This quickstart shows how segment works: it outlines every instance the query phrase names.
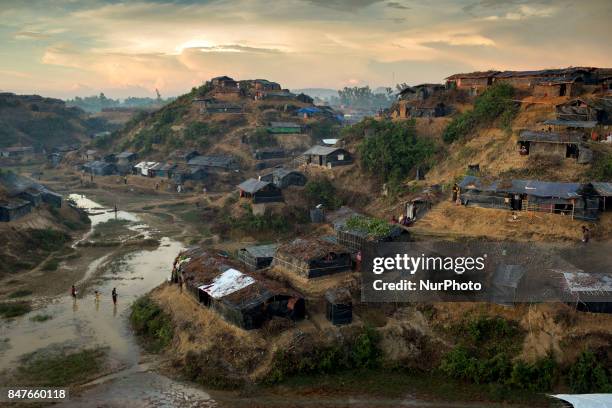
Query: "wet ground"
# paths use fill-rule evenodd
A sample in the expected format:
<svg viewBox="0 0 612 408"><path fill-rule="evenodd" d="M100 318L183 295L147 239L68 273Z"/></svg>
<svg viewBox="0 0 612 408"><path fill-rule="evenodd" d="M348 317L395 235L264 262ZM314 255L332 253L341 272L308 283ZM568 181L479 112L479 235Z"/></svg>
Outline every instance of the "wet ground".
<svg viewBox="0 0 612 408"><path fill-rule="evenodd" d="M21 357L31 353L41 353L57 348L81 349L99 346L108 349L109 366L117 373L94 381L83 395L68 402L65 406L98 406L121 401L121 406L132 400L134 406L202 406L210 401L210 397L202 390L184 385L149 371L149 367L140 363L142 355L128 324L129 305L136 299L168 279L173 260L182 247L181 243L162 236L158 247L153 249L135 249L129 252L111 252L91 261L81 280L76 284L78 292L76 300L66 295L45 299L42 306L19 318L0 322L0 337L3 341L0 351L0 368L16 367ZM115 219L131 221L125 227L144 238L160 234L140 221L136 215L123 211L114 212L82 196L71 195L72 199L81 207L87 209L92 221L92 229L82 240L90 238L99 224ZM34 315L47 315L53 318L42 322L30 320ZM118 291L118 303L113 305L111 294L113 287ZM100 299L96 301L94 290L100 291Z"/></svg>
<svg viewBox="0 0 612 408"><path fill-rule="evenodd" d="M402 399L372 399L356 397L310 396L293 397L281 396L255 396L244 393L214 392L214 397L198 386L171 379L156 371L157 357L143 356L128 324L129 306L133 301L168 279L172 263L182 244L145 224L137 214L104 207L82 195L71 195L72 199L90 214L92 228L80 241L92 239L101 223L114 219L130 221L123 226L133 235L160 240L160 246L148 248L112 249L98 252L88 263L77 286L79 293L75 301L67 294L43 299L36 304L42 305L28 314L9 321L0 321L0 368L17 367L22 356L32 353L44 353L53 348L81 349L99 346L108 350L108 365L112 373L85 384L67 401L56 405L60 407L231 407L397 407L491 407L497 404L426 402L408 394ZM34 315L51 315L52 319L41 322L31 321ZM114 305L111 298L112 288L118 289L118 303ZM100 291L100 301L96 301L94 290ZM85 250L75 244L76 250Z"/></svg>

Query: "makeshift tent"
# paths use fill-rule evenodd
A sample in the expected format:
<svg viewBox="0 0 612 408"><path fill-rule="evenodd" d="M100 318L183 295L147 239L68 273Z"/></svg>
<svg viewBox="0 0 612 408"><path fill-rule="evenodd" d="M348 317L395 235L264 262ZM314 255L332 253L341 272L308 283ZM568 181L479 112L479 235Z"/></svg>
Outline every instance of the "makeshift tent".
<svg viewBox="0 0 612 408"><path fill-rule="evenodd" d="M278 245L274 244L269 244L267 245L260 245L241 248L238 252L238 259L243 262L246 266L252 270L262 269L268 267L272 261Z"/></svg>
<svg viewBox="0 0 612 408"><path fill-rule="evenodd" d="M598 313L612 313L612 275L600 273L587 273L581 270L566 271L556 270L562 274L564 288L569 298L573 300L577 310Z"/></svg>
<svg viewBox="0 0 612 408"><path fill-rule="evenodd" d="M295 291L282 286L278 283L240 271L237 264L215 252L209 252L199 247L194 247L182 252L175 260L173 275L182 277L190 294L203 306L212 309L229 322L247 330L258 328L266 321L276 316L296 320L302 319L305 314L305 305L303 297Z"/></svg>
<svg viewBox="0 0 612 408"><path fill-rule="evenodd" d="M339 289L332 289L327 291L325 295L326 303L326 317L333 325L339 325L350 324L352 321L352 299L349 291L343 287Z"/></svg>
<svg viewBox="0 0 612 408"><path fill-rule="evenodd" d="M492 278L492 295L495 302L504 305L510 305L515 301L518 288L525 273L525 268L521 265L510 265L500 264L496 269Z"/></svg>
<svg viewBox="0 0 612 408"><path fill-rule="evenodd" d="M270 182L251 178L243 182L239 185L237 187L240 193L240 197L251 199L254 204L258 203L281 202L283 201L282 191L277 186Z"/></svg>
<svg viewBox="0 0 612 408"><path fill-rule="evenodd" d="M305 239L299 238L287 243L279 246L276 253L273 261L273 265L290 271L306 278L314 278L349 270L351 269L352 263L350 253L342 246L319 239Z"/></svg>

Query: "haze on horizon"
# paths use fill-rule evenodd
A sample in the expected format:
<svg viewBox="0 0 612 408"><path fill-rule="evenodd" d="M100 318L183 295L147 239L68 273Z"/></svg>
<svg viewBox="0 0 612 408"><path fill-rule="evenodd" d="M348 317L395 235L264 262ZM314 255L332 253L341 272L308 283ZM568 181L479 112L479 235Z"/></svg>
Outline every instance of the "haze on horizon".
<svg viewBox="0 0 612 408"><path fill-rule="evenodd" d="M264 0L153 0L127 1L101 0L2 0L0 7L0 90L65 98L103 93L110 97L153 96L157 87L165 97L181 94L214 76L226 74L239 79L266 78L293 89L310 87L333 88L358 85L392 86L396 83L440 82L451 73L491 69L535 69L571 66L612 67L612 29L609 23L612 16L612 3L608 0L467 0L463 1L361 0L287 0L271 3Z"/></svg>

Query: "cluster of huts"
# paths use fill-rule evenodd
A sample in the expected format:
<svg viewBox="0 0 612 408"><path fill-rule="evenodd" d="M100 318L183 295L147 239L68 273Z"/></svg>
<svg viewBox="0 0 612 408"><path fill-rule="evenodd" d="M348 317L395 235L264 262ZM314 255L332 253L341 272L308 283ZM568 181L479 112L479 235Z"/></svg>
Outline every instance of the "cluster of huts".
<svg viewBox="0 0 612 408"><path fill-rule="evenodd" d="M290 186L304 186L307 181L306 175L296 170L281 168L276 168L271 171L261 176L257 179L252 178L245 181L237 186L240 197L248 200L255 204L261 203L282 202L283 200L282 190Z"/></svg>
<svg viewBox="0 0 612 408"><path fill-rule="evenodd" d="M467 206L473 206L502 209L514 211L533 211L563 214L572 218L591 221L597 220L600 212L612 210L612 183L601 182L579 183L550 182L534 180L485 180L475 176L466 176L456 187L453 200Z"/></svg>
<svg viewBox="0 0 612 408"><path fill-rule="evenodd" d="M585 89L593 91L601 90L606 91L612 89L612 69L606 68L580 67L568 67L570 68L526 71L497 71L493 70L478 72L455 74L446 78L446 87L467 90L471 95L476 95L492 85L500 83L507 83L518 89L528 91L537 96L546 96L550 97L561 96L577 96Z"/></svg>
<svg viewBox="0 0 612 408"><path fill-rule="evenodd" d="M138 161L138 154L128 151L115 155L108 155L102 160L96 160L85 163L82 167L83 173L99 176L103 176L115 174L131 174L146 177L157 177L170 179L179 184L188 180L198 181L205 179L208 174L238 170L238 164L235 158L229 155L200 155L196 150L176 150L170 156L171 160L166 162L146 161Z"/></svg>
<svg viewBox="0 0 612 408"><path fill-rule="evenodd" d="M361 253L368 242L398 240L394 226L389 226L389 232L383 236L374 235L354 226L350 219L357 217L368 218L356 213L346 206L323 216L319 221L330 223L337 235L321 237L299 237L286 242L245 246L237 251L235 258L198 247L191 248L179 254L174 263L172 279L186 284L190 295L203 306L214 310L227 321L245 329L259 328L268 320L277 316L298 320L305 316L311 302L318 302L313 298L308 298L300 293L302 283L354 270L361 260ZM337 284L325 291L322 299L325 303L325 317L334 325L343 325L353 323L353 304L351 292L345 286ZM269 269L280 271L288 277L281 283L265 272Z"/></svg>
<svg viewBox="0 0 612 408"><path fill-rule="evenodd" d="M24 177L19 176L11 172L2 172L0 175L0 184L6 192L6 196L0 200L0 222L9 222L14 221L32 212L33 209L38 207L44 203L53 207L59 208L62 204L62 196L50 190L44 186Z"/></svg>

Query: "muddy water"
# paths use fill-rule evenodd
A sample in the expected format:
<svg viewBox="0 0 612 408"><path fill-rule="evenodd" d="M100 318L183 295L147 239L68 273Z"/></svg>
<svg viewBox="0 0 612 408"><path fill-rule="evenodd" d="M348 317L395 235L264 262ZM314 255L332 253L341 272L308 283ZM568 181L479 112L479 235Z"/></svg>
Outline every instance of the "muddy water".
<svg viewBox="0 0 612 408"><path fill-rule="evenodd" d="M136 250L116 258L114 252L91 261L76 289L87 283L87 290L79 293L75 301L68 294L70 289L66 287L66 295L48 299L44 306L16 319L0 322L0 338L8 339L8 343L0 352L0 367L15 367L19 362L19 358L27 354L55 348L81 348L98 346L107 347L111 366L117 369L116 374L98 380L82 396L71 401L65 406L97 406L116 403L133 399L134 406L207 406L213 403L207 393L176 382L149 371L146 365L139 364L141 357L140 350L128 326L129 305L136 299L168 279L171 266L175 256L182 248L181 244L163 236L157 249ZM92 227L83 239L90 237L100 223L116 218L131 221L127 229L148 238L154 232L134 214L106 208L80 195L71 195L72 199L91 215ZM35 322L30 319L36 315L50 315L52 319L42 322ZM118 291L118 301L115 306L112 301L111 292L114 287ZM100 301L96 302L94 290L100 291Z"/></svg>

